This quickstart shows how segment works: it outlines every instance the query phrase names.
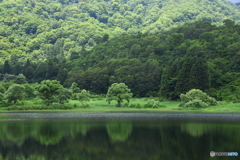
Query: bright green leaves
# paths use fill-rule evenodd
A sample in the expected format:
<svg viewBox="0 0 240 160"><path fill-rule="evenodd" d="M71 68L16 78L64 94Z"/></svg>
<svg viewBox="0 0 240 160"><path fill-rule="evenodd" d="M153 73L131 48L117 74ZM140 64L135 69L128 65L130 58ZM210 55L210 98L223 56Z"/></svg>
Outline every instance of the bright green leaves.
<svg viewBox="0 0 240 160"><path fill-rule="evenodd" d="M14 103L14 105L17 101L22 99L24 95L24 90L26 89L22 86L18 84L13 84L13 85L9 87L7 91L5 93L6 99L8 100L8 104L9 103L13 101Z"/></svg>
<svg viewBox="0 0 240 160"><path fill-rule="evenodd" d="M62 88L62 90L61 88L58 96L58 100L60 104L64 104L64 102L68 102L68 99L70 99L72 95L72 91L66 88Z"/></svg>
<svg viewBox="0 0 240 160"><path fill-rule="evenodd" d="M116 100L117 102L117 107L121 107L121 102L122 104L123 100L126 100L129 104L130 99L132 96L132 94L130 90L127 85L126 85L123 83L113 83L108 90L106 97L107 102L109 103L113 100Z"/></svg>
<svg viewBox="0 0 240 160"><path fill-rule="evenodd" d="M60 85L59 81L53 80L45 80L40 83L42 84L40 84L36 87L37 93L38 96L43 100L46 105L49 105L56 101L57 96L58 96L61 91L62 87L63 88L61 84Z"/></svg>
<svg viewBox="0 0 240 160"><path fill-rule="evenodd" d="M192 107L203 108L211 106L213 106L217 105L217 103L216 99L209 96L205 93L202 91L198 89L191 89L191 90L186 93L187 94L182 94L180 95L181 101L182 102L178 105L181 107Z"/></svg>
<svg viewBox="0 0 240 160"><path fill-rule="evenodd" d="M84 89L85 90L83 90L79 93L77 93L77 98L83 105L85 101L85 103L89 101L90 101L90 93Z"/></svg>

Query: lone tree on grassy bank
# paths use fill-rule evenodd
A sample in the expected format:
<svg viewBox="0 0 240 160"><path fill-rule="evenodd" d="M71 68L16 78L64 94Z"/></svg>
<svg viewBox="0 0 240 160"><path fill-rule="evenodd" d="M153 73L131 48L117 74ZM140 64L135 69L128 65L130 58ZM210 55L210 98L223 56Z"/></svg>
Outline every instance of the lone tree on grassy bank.
<svg viewBox="0 0 240 160"><path fill-rule="evenodd" d="M125 98L129 104L129 101L132 96L132 94L130 90L126 84L122 83L114 83L109 87L106 97L107 103L108 101L109 105L112 100L116 100L118 104L117 103L117 107L121 107L121 104Z"/></svg>
<svg viewBox="0 0 240 160"><path fill-rule="evenodd" d="M187 94L181 94L180 96L181 100L181 104L180 102L179 107L193 107L202 108L212 106L216 106L217 104L217 102L215 98L209 96L205 93L202 91L198 89L191 89L191 90L186 93Z"/></svg>
<svg viewBox="0 0 240 160"><path fill-rule="evenodd" d="M9 103L13 101L15 105L17 101L22 99L24 97L24 93L25 87L22 86L18 84L13 84L13 85L9 87L7 91L5 93L6 99L8 100L8 104Z"/></svg>
<svg viewBox="0 0 240 160"><path fill-rule="evenodd" d="M80 102L81 100L81 102L83 105L85 101L86 102L90 101L90 97L89 99L90 95L89 92L84 89L79 93L77 93L77 98Z"/></svg>
<svg viewBox="0 0 240 160"><path fill-rule="evenodd" d="M61 92L63 87L60 83L59 81L55 80L45 80L40 83L42 84L39 84L36 88L37 92L36 94L43 100L46 105L48 105L52 104L52 103L57 101L59 97L58 97L60 92Z"/></svg>
<svg viewBox="0 0 240 160"><path fill-rule="evenodd" d="M75 82L74 81L69 89L72 91L72 98L73 100L77 100L77 94L81 92L80 88L79 88L77 83Z"/></svg>

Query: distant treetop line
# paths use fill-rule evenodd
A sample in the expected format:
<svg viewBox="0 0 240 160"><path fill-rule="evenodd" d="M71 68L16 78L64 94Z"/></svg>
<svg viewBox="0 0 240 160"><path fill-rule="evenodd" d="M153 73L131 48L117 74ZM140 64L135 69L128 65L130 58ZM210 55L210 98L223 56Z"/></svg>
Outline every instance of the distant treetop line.
<svg viewBox="0 0 240 160"><path fill-rule="evenodd" d="M211 22L215 24L221 24L224 19L228 18L233 20L237 23L240 22L240 12L239 8L228 0L217 0L213 1L205 0L149 0L93 0L89 1L75 0L0 0L0 62L9 59L14 63L18 61L23 62L28 58L34 61L50 59L57 56L58 59L71 58L70 56L75 53L80 53L82 46L87 50L111 38L127 34L131 34L144 33L153 34L168 30L175 27L181 26L186 22L198 20L202 20Z"/></svg>

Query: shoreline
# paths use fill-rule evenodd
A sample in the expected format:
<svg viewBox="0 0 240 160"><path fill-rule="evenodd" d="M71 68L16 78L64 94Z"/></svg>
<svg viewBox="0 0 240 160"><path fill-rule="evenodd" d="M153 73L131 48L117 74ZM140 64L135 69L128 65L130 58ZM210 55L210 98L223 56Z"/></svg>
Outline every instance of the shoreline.
<svg viewBox="0 0 240 160"><path fill-rule="evenodd" d="M63 105L68 106L72 106L76 105L79 107L75 108L68 108L64 109L60 108L58 109L54 109L54 106L49 106L49 110L45 105L39 103L39 104L34 103L30 100L24 101L24 105L17 105L19 104L15 105L20 108L24 107L21 109L8 110L8 107L1 107L0 110L0 117L2 113L25 112L31 113L32 112L59 112L64 113L62 112L70 113L74 112L79 113L92 113L115 112L142 112L151 113L149 112L162 113L166 112L173 113L207 113L205 114L214 113L220 113L240 114L240 103L222 102L217 106L212 106L204 108L187 108L179 107L179 101L161 101L160 103L166 107L152 108L145 108L143 107L146 102L151 99L157 99L155 98L133 98L130 103L131 104L138 104L142 106L141 108L118 107L116 107L117 102L114 102L110 104L106 103L105 98L92 98L88 104L90 106L86 108L82 108L80 103L76 100L70 100L69 103L66 103ZM30 108L33 106L39 106L40 108L38 109ZM52 104L55 105L60 105L58 104ZM27 109L25 109L26 106Z"/></svg>
<svg viewBox="0 0 240 160"><path fill-rule="evenodd" d="M169 113L194 113L211 114L240 114L240 111L223 111L207 110L209 111L203 110L198 110L194 109L186 110L175 110L167 109L169 110L157 109L96 109L77 109L63 110L57 109L55 110L10 110L12 111L4 110L0 110L0 116L5 116L7 115L3 113L37 113L41 112L50 113L129 113L160 113L158 114L164 113L162 114Z"/></svg>

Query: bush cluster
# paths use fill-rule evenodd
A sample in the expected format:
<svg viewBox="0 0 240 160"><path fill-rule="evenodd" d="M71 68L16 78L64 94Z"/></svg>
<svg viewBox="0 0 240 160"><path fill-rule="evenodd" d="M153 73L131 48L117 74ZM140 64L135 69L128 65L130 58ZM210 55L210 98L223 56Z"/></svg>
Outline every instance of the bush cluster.
<svg viewBox="0 0 240 160"><path fill-rule="evenodd" d="M88 104L84 104L86 103L82 104L81 103L80 108L90 108L90 105Z"/></svg>
<svg viewBox="0 0 240 160"><path fill-rule="evenodd" d="M166 106L161 104L160 101L159 101L152 99L150 100L148 100L146 104L142 105L138 103L132 104L131 104L127 107L132 108L139 108L137 109L146 108L155 108L166 107Z"/></svg>
<svg viewBox="0 0 240 160"><path fill-rule="evenodd" d="M129 108L136 108L140 109L143 108L141 104L137 103L133 104L131 104L130 103Z"/></svg>
<svg viewBox="0 0 240 160"><path fill-rule="evenodd" d="M144 108L155 108L166 107L166 106L161 104L160 101L159 101L152 99L148 101L147 102L144 106Z"/></svg>
<svg viewBox="0 0 240 160"><path fill-rule="evenodd" d="M181 102L179 105L179 107L190 107L203 108L211 106L216 106L217 104L217 102L215 98L209 96L205 93L202 91L198 89L192 89L185 94L181 94L180 96Z"/></svg>

